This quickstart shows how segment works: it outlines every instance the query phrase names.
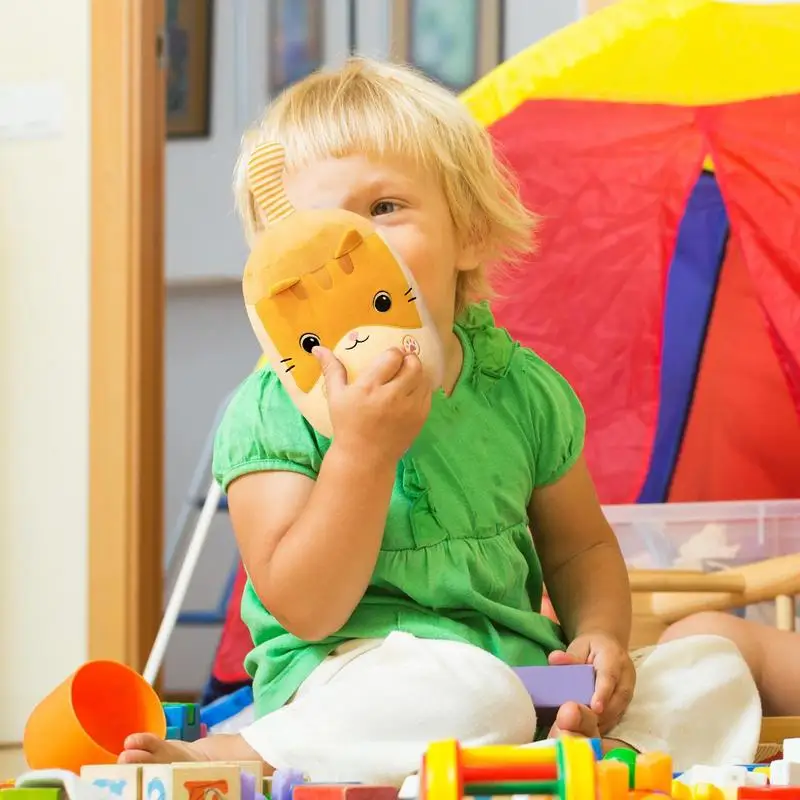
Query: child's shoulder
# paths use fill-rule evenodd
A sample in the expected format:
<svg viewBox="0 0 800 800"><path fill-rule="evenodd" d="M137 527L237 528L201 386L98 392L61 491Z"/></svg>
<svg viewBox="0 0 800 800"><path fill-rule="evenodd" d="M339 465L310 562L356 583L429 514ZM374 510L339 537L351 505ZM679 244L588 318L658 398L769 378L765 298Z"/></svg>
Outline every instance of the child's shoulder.
<svg viewBox="0 0 800 800"><path fill-rule="evenodd" d="M561 373L531 349L520 344L503 328L496 326L492 315L487 306L477 306L467 310L465 322L473 346L477 373L492 407L502 408L504 414L513 417L514 423L522 429L523 436L530 444L536 487L547 485L557 480L569 470L583 450L586 421L584 410L576 393Z"/></svg>
<svg viewBox="0 0 800 800"><path fill-rule="evenodd" d="M299 412L276 375L269 367L262 367L249 374L233 392L216 432L214 448L214 472L220 484L225 488L234 477L253 470L282 468L313 475L318 471L324 445Z"/></svg>

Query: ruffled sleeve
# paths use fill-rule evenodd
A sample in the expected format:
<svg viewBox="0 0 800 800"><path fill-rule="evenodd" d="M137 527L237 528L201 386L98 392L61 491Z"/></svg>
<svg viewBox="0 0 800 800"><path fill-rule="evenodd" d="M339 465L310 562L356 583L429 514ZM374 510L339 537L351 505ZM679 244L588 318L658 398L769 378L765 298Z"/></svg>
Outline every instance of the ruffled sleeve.
<svg viewBox="0 0 800 800"><path fill-rule="evenodd" d="M324 452L329 444L328 440L318 436L302 416L271 369L265 368L253 373L239 386L226 410L216 435L213 459L213 474L225 492L233 480L248 473L260 471L289 471L299 473L315 479L318 474Z"/></svg>

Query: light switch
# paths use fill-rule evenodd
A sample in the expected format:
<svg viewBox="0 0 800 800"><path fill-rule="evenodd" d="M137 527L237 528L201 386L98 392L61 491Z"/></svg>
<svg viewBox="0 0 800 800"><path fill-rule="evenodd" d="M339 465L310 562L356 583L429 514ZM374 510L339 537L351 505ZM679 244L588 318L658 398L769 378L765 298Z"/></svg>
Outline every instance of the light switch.
<svg viewBox="0 0 800 800"><path fill-rule="evenodd" d="M64 99L62 86L51 82L47 82L22 84L0 84L0 139L41 139L60 135L63 129Z"/></svg>

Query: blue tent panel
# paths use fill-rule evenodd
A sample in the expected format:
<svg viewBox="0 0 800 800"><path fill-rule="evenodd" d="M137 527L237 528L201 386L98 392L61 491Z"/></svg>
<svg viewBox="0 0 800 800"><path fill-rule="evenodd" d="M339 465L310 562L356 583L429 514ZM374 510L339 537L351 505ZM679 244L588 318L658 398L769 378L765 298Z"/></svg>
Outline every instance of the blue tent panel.
<svg viewBox="0 0 800 800"><path fill-rule="evenodd" d="M638 499L641 503L653 503L666 501L690 408L707 329L726 248L729 224L723 200L715 178L712 173L703 173L693 191L678 232L676 247L669 273L664 316L664 331L658 424L648 474Z"/></svg>

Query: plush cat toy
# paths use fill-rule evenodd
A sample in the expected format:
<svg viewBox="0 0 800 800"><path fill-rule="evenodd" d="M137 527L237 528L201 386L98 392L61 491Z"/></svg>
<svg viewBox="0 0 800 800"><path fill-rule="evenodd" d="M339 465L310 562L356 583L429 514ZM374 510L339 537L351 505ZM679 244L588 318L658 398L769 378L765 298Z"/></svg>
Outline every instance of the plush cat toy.
<svg viewBox="0 0 800 800"><path fill-rule="evenodd" d="M435 389L441 385L443 364L441 343L412 276L368 219L345 210L295 210L283 187L284 154L281 145L270 143L257 147L248 164L248 182L258 209L268 222L253 248L244 270L243 291L248 316L267 359L302 414L319 433L330 438L332 429L320 365L311 352L318 344L330 349L346 368L349 383L383 351L393 347L418 355Z"/></svg>

